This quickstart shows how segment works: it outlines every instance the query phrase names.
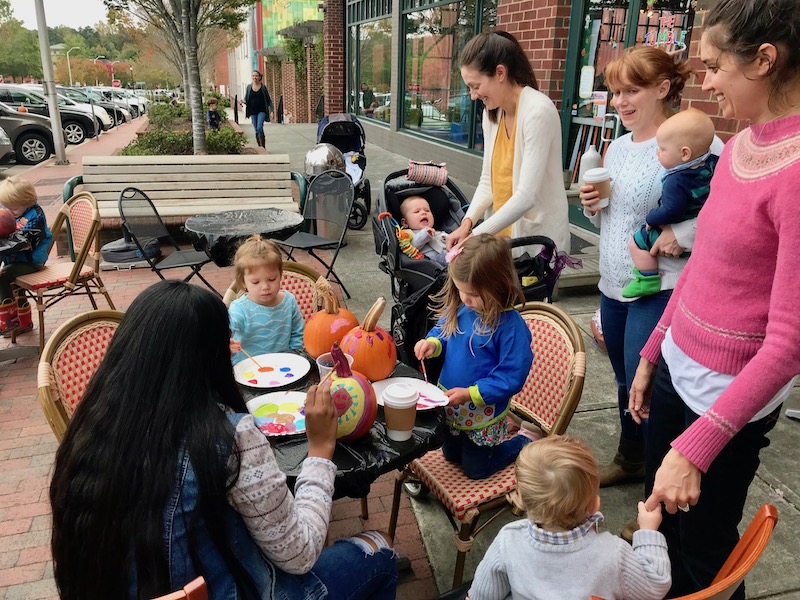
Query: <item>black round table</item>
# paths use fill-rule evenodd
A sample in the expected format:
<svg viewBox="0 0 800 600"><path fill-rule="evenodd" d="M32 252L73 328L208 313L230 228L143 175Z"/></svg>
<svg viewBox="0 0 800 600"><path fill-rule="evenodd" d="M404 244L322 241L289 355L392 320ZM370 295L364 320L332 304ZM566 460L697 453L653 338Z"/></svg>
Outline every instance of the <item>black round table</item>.
<svg viewBox="0 0 800 600"><path fill-rule="evenodd" d="M411 439L405 442L392 441L387 437L383 409L381 405L374 425L366 436L353 442L338 442L332 459L337 467L334 498L346 497L361 498L369 494L370 486L380 475L401 468L430 451L442 446L446 433L444 409L440 408L417 412L415 425ZM294 436L269 438L281 470L287 477L290 489L294 489L295 480L300 473L303 461L308 455L308 445L306 435L301 434ZM294 384L281 389L305 390L320 380L315 361L303 352L297 352L311 361L312 367L307 376ZM391 376L399 376L423 378L417 370L399 362ZM240 386L246 401L274 390L266 390Z"/></svg>
<svg viewBox="0 0 800 600"><path fill-rule="evenodd" d="M277 208L236 210L192 216L185 222L184 229L196 250L205 252L214 263L221 267L231 266L236 251L241 241L254 234L260 234L270 239L285 240L300 229L303 219L302 215L291 211Z"/></svg>

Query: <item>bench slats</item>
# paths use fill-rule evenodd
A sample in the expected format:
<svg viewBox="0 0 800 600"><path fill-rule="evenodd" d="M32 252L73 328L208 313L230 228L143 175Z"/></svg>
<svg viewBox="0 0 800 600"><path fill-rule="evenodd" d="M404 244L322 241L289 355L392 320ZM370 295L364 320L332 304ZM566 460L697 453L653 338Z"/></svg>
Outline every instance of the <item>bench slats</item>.
<svg viewBox="0 0 800 600"><path fill-rule="evenodd" d="M279 182L288 187L291 183L291 177L289 171L273 172L243 172L239 173L228 170L223 173L205 171L201 172L159 173L148 172L136 173L127 172L121 173L112 173L105 171L98 173L88 173L84 172L83 177L84 183L93 186L108 183L120 183L125 184L120 189L131 184L135 177L145 175L148 181L170 182L201 181L207 181L214 182L218 181L253 182Z"/></svg>
<svg viewBox="0 0 800 600"><path fill-rule="evenodd" d="M243 199L234 200L230 199L213 198L189 203L182 202L163 204L153 201L161 217L183 217L184 220L193 215L220 212L227 210L247 209L264 207L263 199L254 199L250 201ZM295 212L299 210L296 202L290 197L275 197L270 199L269 206ZM116 203L98 203L101 219L119 219L119 211ZM137 216L134 209L130 216Z"/></svg>
<svg viewBox="0 0 800 600"><path fill-rule="evenodd" d="M187 190L145 191L148 197L156 203L173 201L188 204L195 200L212 199L223 199L227 203L242 198L262 199L268 203L274 197L288 196L289 191L285 189L239 189L237 190ZM93 192L99 204L108 202L117 206L119 198L119 191L111 191L109 192ZM228 210L227 206L221 205L220 210Z"/></svg>
<svg viewBox="0 0 800 600"><path fill-rule="evenodd" d="M240 154L238 155L179 155L139 156L84 156L81 163L84 167L92 165L127 165L131 164L144 165L193 165L204 164L208 165L221 164L232 164L241 165L245 164L258 165L276 164L283 165L288 165L290 161L288 154Z"/></svg>
<svg viewBox="0 0 800 600"><path fill-rule="evenodd" d="M278 181L263 181L255 185L234 181L219 181L215 182L203 181L163 182L149 182L143 181L132 185L143 191L152 198L150 191L156 194L160 191L176 193L180 197L184 197L181 193L191 194L195 191L210 190L214 191L223 190L225 195L237 196L241 194L250 195L270 195L275 189L284 192L291 191L291 186ZM117 199L120 193L130 183L99 183L91 182L90 186L96 196L106 192L117 193Z"/></svg>
<svg viewBox="0 0 800 600"><path fill-rule="evenodd" d="M110 173L148 174L159 173L212 173L216 172L225 173L247 173L272 172L289 174L289 162L283 165L221 164L216 165L202 164L170 165L142 165L116 166L112 165L106 166L97 165L85 166L83 174L92 176Z"/></svg>

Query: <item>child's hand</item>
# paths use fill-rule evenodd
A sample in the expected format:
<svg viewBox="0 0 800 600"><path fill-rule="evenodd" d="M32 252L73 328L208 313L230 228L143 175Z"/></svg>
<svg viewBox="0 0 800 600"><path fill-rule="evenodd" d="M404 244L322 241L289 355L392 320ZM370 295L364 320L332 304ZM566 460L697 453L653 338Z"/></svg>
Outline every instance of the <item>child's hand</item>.
<svg viewBox="0 0 800 600"><path fill-rule="evenodd" d="M662 519L661 504L659 503L654 510L650 511L647 510L644 502L640 501L638 504L638 514L637 519L640 529L647 530L657 530L661 523Z"/></svg>
<svg viewBox="0 0 800 600"><path fill-rule="evenodd" d="M471 401L470 389L457 387L458 388L452 388L446 391L445 394L449 399L448 406L459 406Z"/></svg>
<svg viewBox="0 0 800 600"><path fill-rule="evenodd" d="M242 351L241 345L239 342L232 338L230 338L230 342L229 342L231 354L235 354Z"/></svg>
<svg viewBox="0 0 800 600"><path fill-rule="evenodd" d="M321 386L313 386L308 390L305 405L306 434L308 441L308 456L331 459L336 445L336 437L338 422L336 410L330 391L330 384L327 382Z"/></svg>
<svg viewBox="0 0 800 600"><path fill-rule="evenodd" d="M427 228L427 233L432 237L434 237L436 235L436 231L434 228L430 227L431 228Z"/></svg>
<svg viewBox="0 0 800 600"><path fill-rule="evenodd" d="M432 356L436 349L436 345L434 343L427 340L421 340L416 343L414 348L414 352L417 359L420 360Z"/></svg>

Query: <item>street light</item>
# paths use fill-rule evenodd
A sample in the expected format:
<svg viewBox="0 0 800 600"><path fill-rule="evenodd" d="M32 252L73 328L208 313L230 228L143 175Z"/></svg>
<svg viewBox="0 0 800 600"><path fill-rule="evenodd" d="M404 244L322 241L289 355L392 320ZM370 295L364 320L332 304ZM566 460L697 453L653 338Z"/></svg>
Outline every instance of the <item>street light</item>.
<svg viewBox="0 0 800 600"><path fill-rule="evenodd" d="M130 82L132 85L132 89L136 90L136 85L134 79L134 72L133 74L134 69L133 66L129 66L130 74Z"/></svg>
<svg viewBox="0 0 800 600"><path fill-rule="evenodd" d="M68 50L66 54L68 66L68 70L69 76L70 88L73 84L73 80L71 71L70 58L69 56L70 52L76 49L81 49L78 47L73 47Z"/></svg>
<svg viewBox="0 0 800 600"><path fill-rule="evenodd" d="M111 73L112 85L113 87L113 82L115 78L114 67L114 65L122 61L116 60L118 61L113 61L111 64Z"/></svg>
<svg viewBox="0 0 800 600"><path fill-rule="evenodd" d="M97 56L93 61L94 65L96 65L96 64L99 59L103 59L107 58L103 55L99 55L101 56ZM96 86L99 85L99 80L96 75Z"/></svg>

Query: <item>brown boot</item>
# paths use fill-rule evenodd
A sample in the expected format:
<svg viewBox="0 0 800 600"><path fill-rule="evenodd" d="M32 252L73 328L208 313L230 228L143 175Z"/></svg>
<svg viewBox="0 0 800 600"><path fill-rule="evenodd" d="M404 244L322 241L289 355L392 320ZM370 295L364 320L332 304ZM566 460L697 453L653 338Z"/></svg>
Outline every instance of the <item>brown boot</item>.
<svg viewBox="0 0 800 600"><path fill-rule="evenodd" d="M617 453L611 463L600 467L600 487L608 487L623 482L630 482L643 481L645 476L644 442L640 440L631 440L620 436Z"/></svg>
<svg viewBox="0 0 800 600"><path fill-rule="evenodd" d="M265 147L265 135L257 135L257 142L259 147Z"/></svg>

